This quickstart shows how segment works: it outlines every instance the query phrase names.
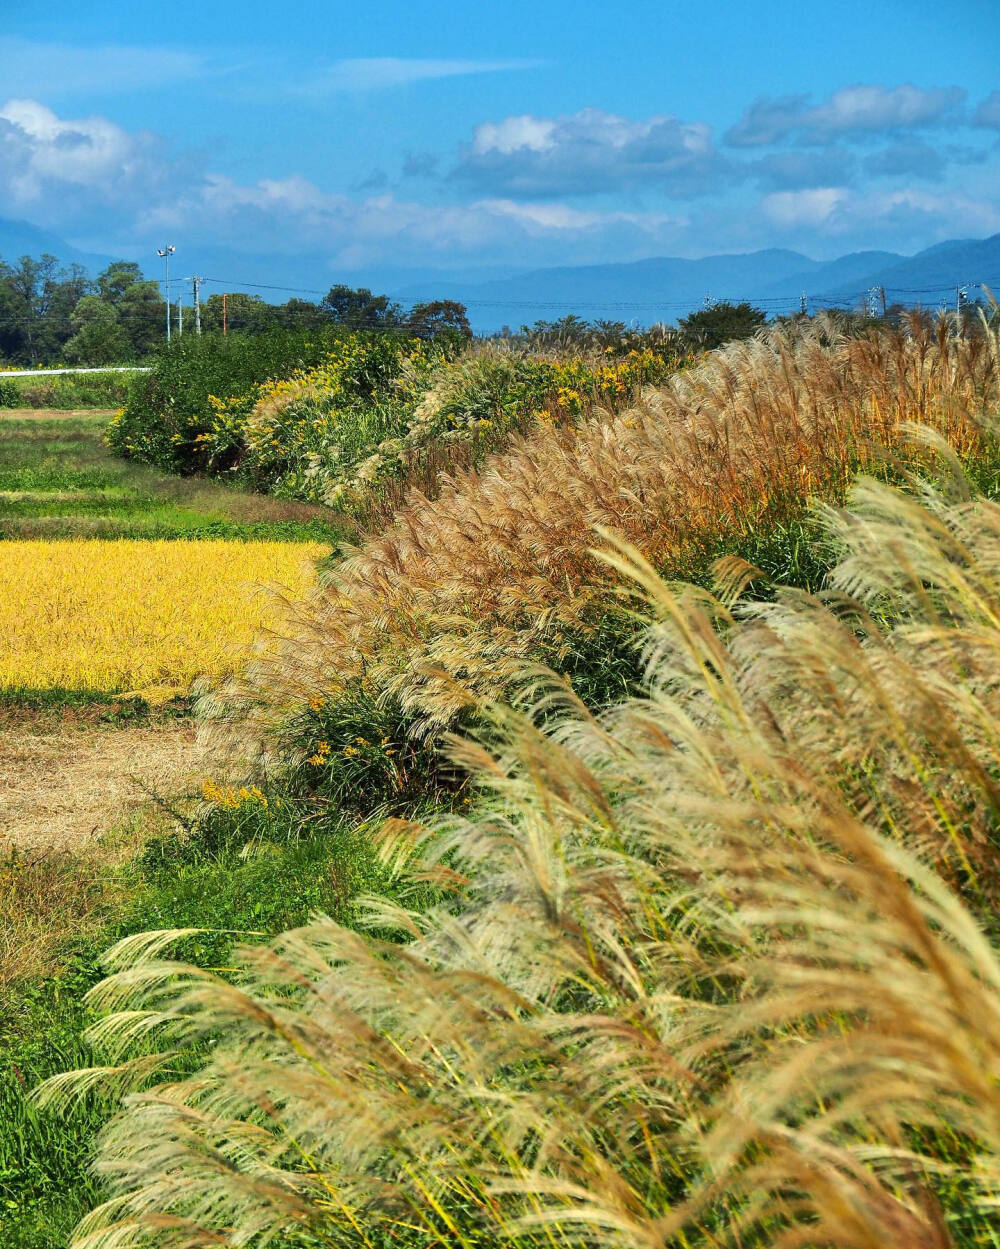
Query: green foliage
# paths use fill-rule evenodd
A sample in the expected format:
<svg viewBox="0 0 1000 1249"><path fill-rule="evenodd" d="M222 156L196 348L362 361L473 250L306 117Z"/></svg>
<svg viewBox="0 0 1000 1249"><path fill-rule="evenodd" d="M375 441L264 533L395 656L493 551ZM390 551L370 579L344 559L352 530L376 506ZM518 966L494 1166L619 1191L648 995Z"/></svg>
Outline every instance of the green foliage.
<svg viewBox="0 0 1000 1249"><path fill-rule="evenodd" d="M346 329L358 331L400 328L405 324L401 306L384 295L375 295L367 288L351 288L342 284L332 286L319 305L334 323Z"/></svg>
<svg viewBox="0 0 1000 1249"><path fill-rule="evenodd" d="M57 259L48 253L37 259L24 255L13 267L0 259L0 358L34 366L57 358L61 346L72 333L71 314L78 301L87 291L89 284L84 270L78 265L60 269Z"/></svg>
<svg viewBox="0 0 1000 1249"><path fill-rule="evenodd" d="M454 335L460 338L472 338L472 331L468 320L466 306L454 300L441 300L414 304L406 318L406 330L417 338L435 338L445 335Z"/></svg>
<svg viewBox="0 0 1000 1249"><path fill-rule="evenodd" d="M74 333L64 346L64 356L69 362L92 366L98 366L118 363L129 358L132 353L128 335L121 322L117 309L98 295L86 295L79 300L71 317L71 323Z"/></svg>
<svg viewBox="0 0 1000 1249"><path fill-rule="evenodd" d="M735 304L723 300L679 320L679 328L691 345L702 350L712 350L731 341L750 338L766 325L766 313L746 302Z"/></svg>
<svg viewBox="0 0 1000 1249"><path fill-rule="evenodd" d="M65 410L95 408L109 409L121 406L126 400L131 382L138 375L128 370L96 374L62 374L6 378L0 372L0 407L48 408Z"/></svg>
<svg viewBox="0 0 1000 1249"><path fill-rule="evenodd" d="M415 731L414 717L390 697L378 696L360 680L324 700L315 700L287 729L295 744L295 756L303 761L285 778L283 787L292 795L315 794L335 810L348 811L366 818L376 815L410 815L424 805L447 805L457 800L463 785L463 774L443 760L435 744L423 741Z"/></svg>
<svg viewBox="0 0 1000 1249"><path fill-rule="evenodd" d="M165 305L156 283L146 281L136 263L114 262L92 282L80 266L60 268L54 256L44 255L38 260L25 256L14 267L0 262L0 357L27 364L58 363L65 360L87 364L138 362L159 342L165 320Z"/></svg>
<svg viewBox="0 0 1000 1249"><path fill-rule="evenodd" d="M211 428L213 396L230 397L252 406L256 387L268 379L287 377L296 371L315 366L332 345L337 331L273 330L261 334L193 335L175 336L169 347L164 346L152 362L151 371L135 379L123 412L109 425L108 445L119 454L174 472L192 472L204 463L198 438Z"/></svg>
<svg viewBox="0 0 1000 1249"><path fill-rule="evenodd" d="M396 506L413 486L434 495L443 470L472 466L541 419L572 424L593 404L616 408L635 399L645 383L661 381L683 362L648 351L592 359L543 357L526 351L491 346L469 350L459 335L440 334L428 343L395 334L349 334L337 342L317 367L227 398L210 396L211 427L173 445L182 453L187 449L189 468L202 464L212 472L235 471L241 481L260 489L337 508L366 528Z"/></svg>

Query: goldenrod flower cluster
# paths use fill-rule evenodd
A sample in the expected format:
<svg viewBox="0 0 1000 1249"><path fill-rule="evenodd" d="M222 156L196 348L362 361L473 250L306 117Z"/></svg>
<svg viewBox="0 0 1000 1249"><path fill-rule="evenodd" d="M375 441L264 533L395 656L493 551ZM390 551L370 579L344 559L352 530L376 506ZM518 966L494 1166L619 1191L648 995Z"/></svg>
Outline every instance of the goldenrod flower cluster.
<svg viewBox="0 0 1000 1249"><path fill-rule="evenodd" d="M0 569L0 689L72 689L168 696L185 693L199 675L217 677L237 669L259 629L279 623L280 598L260 587L277 585L294 594L305 591L314 578L315 561L328 552L319 544L223 541L59 541L5 541Z"/></svg>
<svg viewBox="0 0 1000 1249"><path fill-rule="evenodd" d="M451 444L489 438L491 447L499 446L505 436L539 421L574 424L592 404L616 410L639 396L644 385L659 383L686 362L675 357L665 358L649 349L633 350L621 358L551 359L510 350L484 348L453 355L441 348L413 340L371 339L354 335L338 343L318 367L255 387L251 393L227 398L210 397L211 429L193 439L211 462L238 447L241 466L278 494L349 509L378 494L388 482L404 479L414 464L419 465L432 445L446 458Z"/></svg>
<svg viewBox="0 0 1000 1249"><path fill-rule="evenodd" d="M217 806L230 810L238 810L244 807L253 807L270 811L272 803L258 786L241 786L236 788L218 783L208 777L202 785L202 793L205 800ZM281 809L281 799L277 797L273 799L273 808Z"/></svg>

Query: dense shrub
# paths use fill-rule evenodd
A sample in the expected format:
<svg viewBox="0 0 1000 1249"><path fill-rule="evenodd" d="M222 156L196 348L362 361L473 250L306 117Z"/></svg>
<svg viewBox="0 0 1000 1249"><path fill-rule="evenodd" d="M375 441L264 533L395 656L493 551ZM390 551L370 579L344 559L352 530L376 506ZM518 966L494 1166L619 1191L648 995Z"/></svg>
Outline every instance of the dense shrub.
<svg viewBox="0 0 1000 1249"><path fill-rule="evenodd" d="M130 389L124 410L110 423L106 437L111 448L119 453L169 471L191 473L205 467L206 457L203 443L213 421L212 396L252 402L258 385L269 379L282 378L317 365L341 335L334 327L305 330L272 330L258 335L228 334L185 335L177 337L154 358L149 373L140 375Z"/></svg>
<svg viewBox="0 0 1000 1249"><path fill-rule="evenodd" d="M200 452L208 469L235 468L243 481L260 489L317 502L330 502L329 478L342 465L355 465L385 437L396 416L390 385L400 374L406 360L425 361L430 350L414 340L395 335L350 333L334 344L314 369L294 371L287 379L276 378L244 394L210 397L212 420L201 440Z"/></svg>
<svg viewBox="0 0 1000 1249"><path fill-rule="evenodd" d="M246 397L212 401L214 421L203 441L210 466L232 462L249 484L284 495L326 504L352 514L366 527L391 514L415 485L428 495L436 493L441 473L471 466L540 420L571 424L595 404L613 408L635 400L644 384L661 380L678 366L648 350L612 360L549 357L492 345L464 351L460 345L357 337L340 342L317 369L260 387L252 401Z"/></svg>
<svg viewBox="0 0 1000 1249"><path fill-rule="evenodd" d="M125 412L112 421L107 437L114 450L176 471L226 473L248 487L338 508L369 527L390 515L414 486L433 494L443 471L470 467L540 419L573 422L595 404L614 409L635 400L645 384L660 382L679 366L678 356L648 347L616 354L611 347L587 358L549 354L507 344L470 348L464 339L444 336L428 342L396 334L351 333L336 339L317 333L308 341L291 334L182 340L159 358L151 374L137 382Z"/></svg>

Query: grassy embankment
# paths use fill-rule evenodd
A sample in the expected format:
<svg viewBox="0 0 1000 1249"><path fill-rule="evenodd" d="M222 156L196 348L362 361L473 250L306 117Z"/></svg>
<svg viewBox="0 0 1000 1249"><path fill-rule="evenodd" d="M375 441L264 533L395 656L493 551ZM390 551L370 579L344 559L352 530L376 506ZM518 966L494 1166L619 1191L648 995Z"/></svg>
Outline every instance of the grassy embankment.
<svg viewBox="0 0 1000 1249"><path fill-rule="evenodd" d="M818 498L843 503L859 466L906 487L903 422L917 420L949 436L975 482L995 495L998 458L976 423L997 409L996 342L964 343L917 327L915 339L786 342L720 357L622 415L547 422L498 458L415 501L300 606L297 629L214 706L227 739L282 765L259 785L213 787L214 805L194 826L158 836L116 870L92 872L94 904L54 977L13 975L1 1163L17 1247L55 1244L102 1190L84 1171L92 1137L115 1098L93 1090L57 1114L28 1104L23 1091L36 1077L88 1061L79 1033L101 943L148 927L210 927L181 941L180 955L224 972L180 1007L210 1042L222 1034L221 1100L179 1126L163 1102L137 1107L114 1144L136 1212L191 1213L156 1173L185 1175L202 1206L193 1243L212 1244L213 1227L280 1226L280 1246L532 1240L509 1216L547 1214L547 1243L583 1244L588 1235L643 1246L675 1225L677 1245L772 1244L791 1223L820 1219L823 1244L994 1245L989 1216L972 1197L971 1151L996 1168L991 1089L968 1072L996 1070L988 1029L995 956L969 934L993 926L994 615L997 521L990 510L938 504L930 521L892 495L861 497L854 522L824 521L808 508ZM537 726L507 717L451 772L413 730L490 724L498 695L524 693L541 658L573 680L555 688ZM711 569L722 554L742 556L793 587L816 590L831 570L869 615L844 617L790 593L740 627L726 610L746 568ZM263 1010L225 988L235 935L251 944L302 920L314 904L348 929L317 928L256 963ZM723 602L678 604L633 551L611 575L592 555L595 523L624 534L664 573L706 584L725 571ZM638 576L660 615L649 695L595 722L590 711L644 685L620 576ZM367 824L387 809L418 816L432 801L461 813L414 848L400 829L380 851ZM356 935L363 889L377 895L369 922L416 944L371 951ZM52 865L26 865L19 898L46 893ZM946 455L916 452L922 471L955 490ZM212 1043L170 1057L174 1071L205 1062ZM185 998L166 971L148 968L149 984L169 985L168 1009Z"/></svg>

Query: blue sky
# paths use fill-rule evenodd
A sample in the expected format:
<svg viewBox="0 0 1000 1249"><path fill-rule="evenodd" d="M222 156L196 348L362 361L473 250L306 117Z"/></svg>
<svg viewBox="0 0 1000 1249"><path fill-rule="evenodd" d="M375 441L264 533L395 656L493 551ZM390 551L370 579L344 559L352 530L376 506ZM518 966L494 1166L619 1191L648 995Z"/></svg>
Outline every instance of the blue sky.
<svg viewBox="0 0 1000 1249"><path fill-rule="evenodd" d="M752 3L553 3L367 3L180 1L164 6L125 3L5 0L0 46L0 216L28 219L89 250L143 257L157 241L223 254L265 253L277 267L306 256L327 276L416 269L506 268L788 246L821 258L870 247L909 252L946 238L1000 233L1000 11L995 0L872 0L821 5L762 0Z"/></svg>

